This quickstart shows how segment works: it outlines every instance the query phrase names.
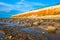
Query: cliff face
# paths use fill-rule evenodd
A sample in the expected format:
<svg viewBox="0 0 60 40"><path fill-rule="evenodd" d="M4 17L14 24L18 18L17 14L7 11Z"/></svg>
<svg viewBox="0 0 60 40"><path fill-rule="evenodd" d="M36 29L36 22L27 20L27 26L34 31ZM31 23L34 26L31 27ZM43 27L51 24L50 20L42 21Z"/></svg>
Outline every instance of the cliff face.
<svg viewBox="0 0 60 40"><path fill-rule="evenodd" d="M57 6L53 6L40 9L27 12L19 14L13 15L12 14L12 18L16 18L27 17L36 17L34 18L38 17L50 15L56 15L60 14L60 5L55 5Z"/></svg>

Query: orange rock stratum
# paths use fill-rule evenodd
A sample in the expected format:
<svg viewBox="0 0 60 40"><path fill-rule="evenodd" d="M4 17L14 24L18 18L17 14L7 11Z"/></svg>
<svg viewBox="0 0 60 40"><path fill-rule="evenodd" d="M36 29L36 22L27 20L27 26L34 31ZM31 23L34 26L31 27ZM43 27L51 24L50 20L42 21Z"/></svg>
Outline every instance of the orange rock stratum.
<svg viewBox="0 0 60 40"><path fill-rule="evenodd" d="M59 17L60 19L60 5L54 5L56 6L52 6L44 8L39 9L26 12L14 15L12 15L12 18L23 18L21 17L25 18L23 17L32 18L37 18L35 17L43 18L47 18L51 17L49 18Z"/></svg>

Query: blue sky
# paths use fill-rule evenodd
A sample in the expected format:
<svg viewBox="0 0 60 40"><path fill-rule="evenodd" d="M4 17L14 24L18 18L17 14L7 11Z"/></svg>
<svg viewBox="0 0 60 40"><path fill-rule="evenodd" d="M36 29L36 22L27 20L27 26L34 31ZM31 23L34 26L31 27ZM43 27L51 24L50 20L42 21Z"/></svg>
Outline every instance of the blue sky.
<svg viewBox="0 0 60 40"><path fill-rule="evenodd" d="M44 7L49 6L56 5L54 4L60 3L60 0L0 0L0 18L10 18L12 15L17 14L31 10L32 10Z"/></svg>

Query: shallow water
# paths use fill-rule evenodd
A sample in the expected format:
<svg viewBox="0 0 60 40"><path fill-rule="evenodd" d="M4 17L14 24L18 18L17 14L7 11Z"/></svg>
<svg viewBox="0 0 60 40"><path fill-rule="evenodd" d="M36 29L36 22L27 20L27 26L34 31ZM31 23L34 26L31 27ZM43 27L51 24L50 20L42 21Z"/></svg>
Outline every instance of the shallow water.
<svg viewBox="0 0 60 40"><path fill-rule="evenodd" d="M27 33L27 32L32 34L36 35L36 37L40 36L39 37L43 38L47 38L49 40L60 40L60 28L59 31L57 30L56 34L49 34L47 31L40 28L38 27L43 27L43 25L42 25L35 27L28 27L24 28L23 26L23 24L19 24L11 22L12 23L6 22L4 22L0 21L0 30L2 30L4 26L6 26L10 28L12 27L13 28L14 27L19 31ZM0 38L5 36L1 31L0 33ZM19 25L21 27L22 25L23 28L18 28ZM42 32L45 32L43 37ZM45 24L44 26L46 26ZM37 36L37 35L38 35L39 36ZM42 36L41 37L41 35L42 35Z"/></svg>

